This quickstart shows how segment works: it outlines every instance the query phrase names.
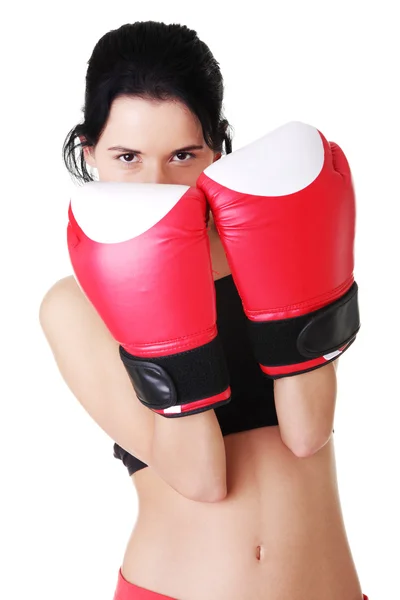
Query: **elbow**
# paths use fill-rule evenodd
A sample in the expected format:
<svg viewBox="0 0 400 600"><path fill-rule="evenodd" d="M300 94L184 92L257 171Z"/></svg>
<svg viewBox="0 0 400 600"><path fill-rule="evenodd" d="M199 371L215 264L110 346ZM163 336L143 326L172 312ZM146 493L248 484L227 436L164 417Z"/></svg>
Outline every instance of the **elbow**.
<svg viewBox="0 0 400 600"><path fill-rule="evenodd" d="M198 501L210 503L216 503L224 500L227 495L227 476L225 454L223 452L222 460L215 462L212 466L208 465L206 472L202 478L197 477L197 481L200 487L197 497Z"/></svg>
<svg viewBox="0 0 400 600"><path fill-rule="evenodd" d="M223 501L227 495L227 488L223 486L215 486L208 489L202 489L202 490L190 495L190 498L187 494L186 497L193 501L207 503L215 503Z"/></svg>
<svg viewBox="0 0 400 600"><path fill-rule="evenodd" d="M210 465L203 465L203 470L196 470L196 476L191 478L190 494L185 493L185 496L197 502L214 503L222 501L227 495L227 484L226 465L224 460L223 464L215 463L212 468ZM186 477L186 481L190 480Z"/></svg>
<svg viewBox="0 0 400 600"><path fill-rule="evenodd" d="M167 469L161 467L160 461L156 462L154 460L150 463L159 476L173 489L180 495L189 500L198 502L215 503L223 500L227 494L226 476L223 472L217 477L210 476L209 472L203 473L202 477L196 469L191 468L181 469L176 469L176 464L172 470L169 465Z"/></svg>
<svg viewBox="0 0 400 600"><path fill-rule="evenodd" d="M184 495L188 498L197 502L216 503L225 499L227 495L227 483L226 468L225 463L212 473L210 473L209 468L205 473L203 469L203 476L199 476L199 472L192 480L190 494L186 493Z"/></svg>
<svg viewBox="0 0 400 600"><path fill-rule="evenodd" d="M285 444L297 458L308 458L314 455L326 445L330 439L332 434L332 430L327 434L324 432L315 432L315 434L304 437L299 437L288 442L284 441Z"/></svg>
<svg viewBox="0 0 400 600"><path fill-rule="evenodd" d="M204 502L215 503L223 501L227 496L227 491L226 478L225 481L216 485L211 486L210 490L207 493Z"/></svg>

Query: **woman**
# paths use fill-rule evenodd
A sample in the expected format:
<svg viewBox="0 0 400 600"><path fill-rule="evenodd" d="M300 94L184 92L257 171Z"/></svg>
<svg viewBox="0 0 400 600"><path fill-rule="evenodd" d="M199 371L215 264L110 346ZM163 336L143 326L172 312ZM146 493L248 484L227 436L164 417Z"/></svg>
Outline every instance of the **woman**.
<svg viewBox="0 0 400 600"><path fill-rule="evenodd" d="M243 310L219 236L211 218L209 236L217 300L218 329L228 364L232 397L228 404L183 418L168 419L150 410L138 400L119 356L117 343L72 276L59 281L44 295L39 318L61 373L74 395L103 430L115 441L114 453L126 466L138 493L139 513L121 565L114 600L156 599L271 600L361 600L363 596L345 532L337 486L332 428L336 388L335 361L315 371L274 382L264 378L250 351ZM196 33L183 26L150 22L126 25L101 37L94 50L87 70L84 121L69 133L63 149L68 172L83 183L92 180L89 167L97 170L99 181L182 184L193 187L204 169L232 149L228 123L222 116L223 82L217 62ZM287 418L297 409L295 422Z"/></svg>

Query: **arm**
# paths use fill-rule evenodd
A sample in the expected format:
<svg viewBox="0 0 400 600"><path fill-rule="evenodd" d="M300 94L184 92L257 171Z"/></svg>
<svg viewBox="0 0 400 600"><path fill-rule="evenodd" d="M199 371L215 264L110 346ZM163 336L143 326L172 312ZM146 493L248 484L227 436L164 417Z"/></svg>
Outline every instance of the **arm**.
<svg viewBox="0 0 400 600"><path fill-rule="evenodd" d="M200 175L197 185L204 191L213 214L248 321L248 329L254 355L264 373L275 380L275 400L283 441L298 456L307 456L318 451L331 437L336 397L336 372L331 363L354 343L360 324L356 285L354 272L355 197L349 165L343 152L336 144L328 142L318 130L306 124L291 122L210 166Z"/></svg>
<svg viewBox="0 0 400 600"><path fill-rule="evenodd" d="M166 419L159 415L155 414L153 435L150 456L155 469L167 483L173 482L172 487L178 491L188 489L184 495L191 499L206 502L215 502L224 499L227 493L226 474L226 462L225 445L219 424L214 410L209 410L202 413L192 415L184 419Z"/></svg>
<svg viewBox="0 0 400 600"><path fill-rule="evenodd" d="M319 451L329 440L332 434L337 392L336 369L337 360L314 371L294 376L275 380L274 384L275 402L280 428L281 437L286 446L299 458L305 458Z"/></svg>
<svg viewBox="0 0 400 600"><path fill-rule="evenodd" d="M112 337L98 315L72 278L65 278L56 283L46 294L41 304L39 316L41 325L63 379L84 409L112 440L150 466L170 486L188 499L207 502L221 499L225 494L225 452L223 439L213 410L183 419L169 420L157 415L141 404L137 398L118 353L118 344Z"/></svg>

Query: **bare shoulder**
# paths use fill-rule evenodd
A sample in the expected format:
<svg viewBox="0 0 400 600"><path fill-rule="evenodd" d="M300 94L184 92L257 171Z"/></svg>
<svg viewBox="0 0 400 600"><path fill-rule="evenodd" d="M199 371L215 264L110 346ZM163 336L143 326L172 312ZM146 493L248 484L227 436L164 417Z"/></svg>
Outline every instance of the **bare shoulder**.
<svg viewBox="0 0 400 600"><path fill-rule="evenodd" d="M123 448L147 464L151 461L152 430L154 422L154 414L137 399L134 389L119 355L118 343L113 337L104 323L73 277L62 278L52 285L43 298L39 312L40 323L61 375L73 394L96 423L115 441Z"/></svg>
<svg viewBox="0 0 400 600"><path fill-rule="evenodd" d="M58 309L65 304L69 304L72 300L75 304L77 302L82 305L90 304L80 288L79 287L73 275L62 278L54 283L45 294L42 300L39 313L40 317L47 316L47 314L55 308Z"/></svg>
<svg viewBox="0 0 400 600"><path fill-rule="evenodd" d="M72 274L55 282L45 294L41 302L39 310L39 321L44 332L48 339L61 334L68 337L85 334L90 332L91 336L99 337L116 344L109 331L94 308L80 288Z"/></svg>

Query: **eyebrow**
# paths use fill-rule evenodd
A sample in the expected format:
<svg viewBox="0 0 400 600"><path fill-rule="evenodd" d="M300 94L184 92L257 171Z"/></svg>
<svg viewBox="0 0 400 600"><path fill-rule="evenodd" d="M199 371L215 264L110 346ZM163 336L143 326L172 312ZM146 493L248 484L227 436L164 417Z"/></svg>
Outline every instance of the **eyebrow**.
<svg viewBox="0 0 400 600"><path fill-rule="evenodd" d="M107 149L110 151L117 151L126 153L139 154L143 154L143 152L139 150L136 150L125 147L119 146L114 146ZM194 150L200 150L204 148L204 146L202 145L190 145L173 151L172 154L175 154L181 152L188 152Z"/></svg>

